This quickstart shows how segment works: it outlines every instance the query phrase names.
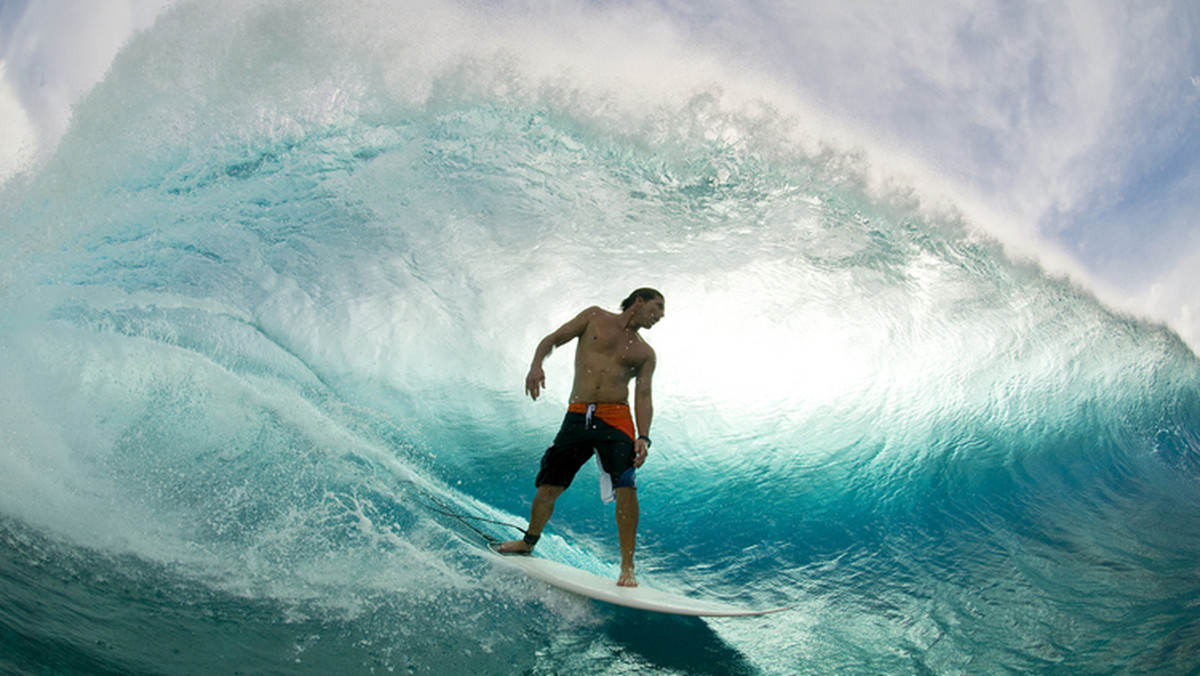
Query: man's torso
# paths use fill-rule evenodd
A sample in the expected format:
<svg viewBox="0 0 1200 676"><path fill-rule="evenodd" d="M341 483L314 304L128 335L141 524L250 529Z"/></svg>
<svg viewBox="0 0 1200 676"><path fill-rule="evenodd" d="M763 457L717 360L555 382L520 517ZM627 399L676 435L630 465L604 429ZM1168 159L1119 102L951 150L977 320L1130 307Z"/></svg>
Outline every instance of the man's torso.
<svg viewBox="0 0 1200 676"><path fill-rule="evenodd" d="M640 337L635 330L625 328L620 321L620 316L599 309L579 338L576 350L574 384L571 397L571 402L628 402L628 384L636 375L648 356L650 348Z"/></svg>

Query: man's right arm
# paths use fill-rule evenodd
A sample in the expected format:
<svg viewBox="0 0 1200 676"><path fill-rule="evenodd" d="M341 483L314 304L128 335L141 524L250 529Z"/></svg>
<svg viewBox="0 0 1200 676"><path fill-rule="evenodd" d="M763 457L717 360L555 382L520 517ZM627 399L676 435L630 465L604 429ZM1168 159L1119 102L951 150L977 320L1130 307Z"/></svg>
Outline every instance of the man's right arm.
<svg viewBox="0 0 1200 676"><path fill-rule="evenodd" d="M537 346L526 381L525 389L534 401L538 398L541 388L545 386L545 377L542 365L544 361L554 349L572 340L581 337L597 311L599 307L590 307L543 338Z"/></svg>

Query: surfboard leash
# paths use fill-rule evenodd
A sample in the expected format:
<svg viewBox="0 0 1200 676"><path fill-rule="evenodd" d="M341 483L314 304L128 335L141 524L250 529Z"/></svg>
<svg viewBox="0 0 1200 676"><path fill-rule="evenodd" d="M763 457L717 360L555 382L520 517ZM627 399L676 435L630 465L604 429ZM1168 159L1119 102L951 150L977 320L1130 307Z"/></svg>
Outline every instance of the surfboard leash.
<svg viewBox="0 0 1200 676"><path fill-rule="evenodd" d="M413 483L409 482L415 488L434 505L431 511L456 519L468 528L482 537L489 543L496 543L501 542L474 525L471 521L493 524L513 528L527 535L527 530L513 523L458 512L452 509L436 497Z"/></svg>

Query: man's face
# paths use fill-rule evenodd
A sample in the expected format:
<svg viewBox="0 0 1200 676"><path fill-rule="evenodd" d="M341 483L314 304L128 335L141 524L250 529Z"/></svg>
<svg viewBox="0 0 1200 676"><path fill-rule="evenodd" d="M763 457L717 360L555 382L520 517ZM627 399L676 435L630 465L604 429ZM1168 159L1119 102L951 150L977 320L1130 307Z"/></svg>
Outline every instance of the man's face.
<svg viewBox="0 0 1200 676"><path fill-rule="evenodd" d="M643 328L650 328L665 316L665 302L663 298L659 297L648 301L641 298L637 300L638 307L637 312L639 323Z"/></svg>

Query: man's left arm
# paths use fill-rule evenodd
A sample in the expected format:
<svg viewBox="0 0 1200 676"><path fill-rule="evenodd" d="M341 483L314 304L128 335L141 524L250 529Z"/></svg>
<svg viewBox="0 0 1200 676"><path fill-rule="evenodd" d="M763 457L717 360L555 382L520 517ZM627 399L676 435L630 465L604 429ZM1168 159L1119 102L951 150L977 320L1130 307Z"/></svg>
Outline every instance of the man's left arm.
<svg viewBox="0 0 1200 676"><path fill-rule="evenodd" d="M639 370L636 379L634 398L634 409L636 420L637 438L634 445L635 452L634 467L638 468L645 462L649 448L648 440L653 414L652 389L652 379L656 363L656 357L652 349L649 355Z"/></svg>

